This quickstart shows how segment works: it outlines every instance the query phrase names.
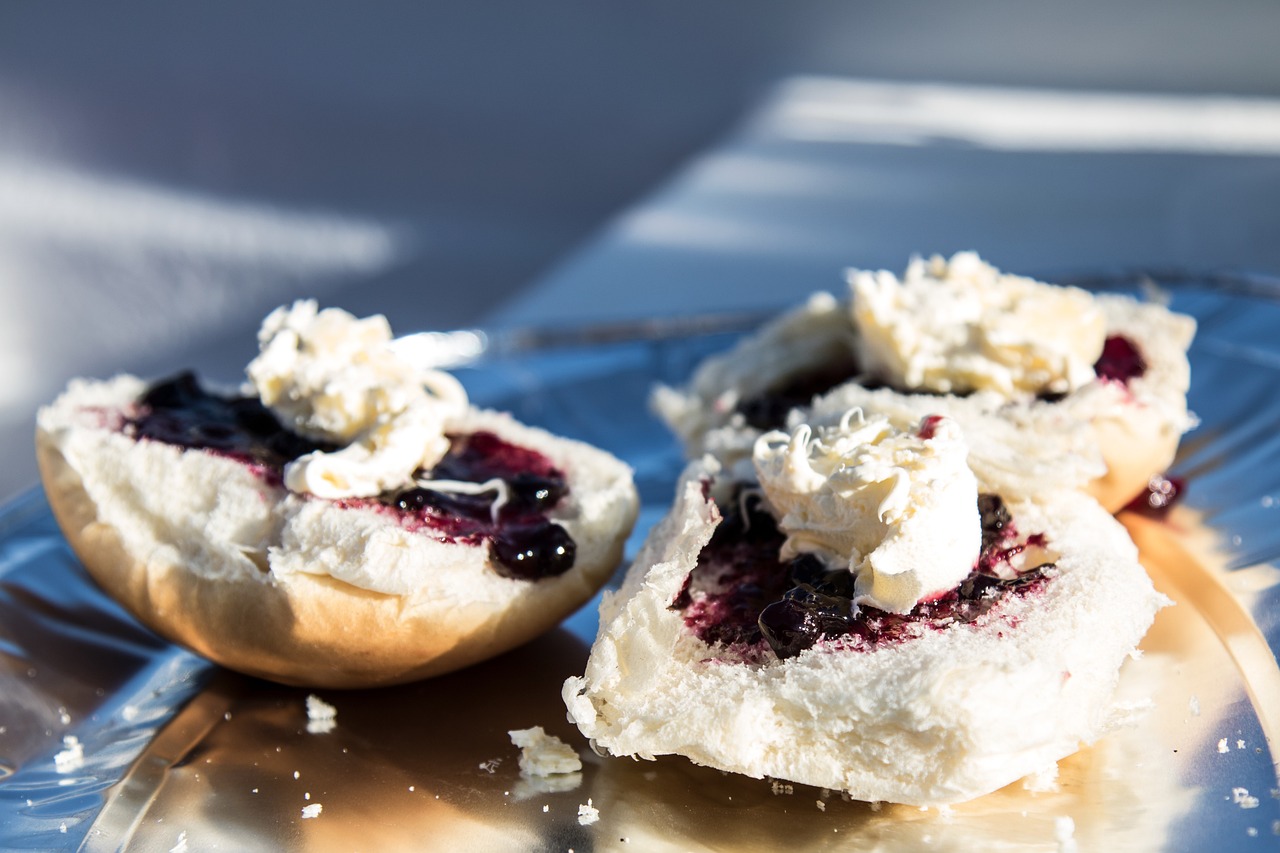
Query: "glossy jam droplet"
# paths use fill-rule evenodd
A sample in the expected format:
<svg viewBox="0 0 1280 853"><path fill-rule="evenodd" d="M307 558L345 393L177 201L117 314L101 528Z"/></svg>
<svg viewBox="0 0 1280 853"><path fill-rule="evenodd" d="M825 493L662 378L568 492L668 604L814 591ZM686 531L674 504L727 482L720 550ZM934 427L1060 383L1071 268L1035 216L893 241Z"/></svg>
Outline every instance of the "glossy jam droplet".
<svg viewBox="0 0 1280 853"><path fill-rule="evenodd" d="M1109 336L1105 341L1102 354L1094 366L1095 374L1102 379L1124 383L1144 375L1147 367L1145 360L1136 345L1128 338L1121 336Z"/></svg>

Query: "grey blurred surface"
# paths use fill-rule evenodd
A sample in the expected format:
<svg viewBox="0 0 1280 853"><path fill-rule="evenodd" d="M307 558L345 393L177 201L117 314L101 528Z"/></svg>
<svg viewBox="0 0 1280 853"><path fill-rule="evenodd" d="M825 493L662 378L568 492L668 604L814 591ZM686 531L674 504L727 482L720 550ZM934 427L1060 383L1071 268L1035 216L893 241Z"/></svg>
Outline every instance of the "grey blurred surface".
<svg viewBox="0 0 1280 853"><path fill-rule="evenodd" d="M730 134L780 82L801 74L1079 89L1280 95L1280 8L1269 2L1083 2L1074 4L873 2L749 2L653 2L631 7L585 2L144 5L6 4L0 7L0 374L0 434L9 458L0 475L0 500L36 482L30 437L33 409L75 375L155 374L189 364L226 381L250 358L257 319L273 305L305 294L361 313L385 311L399 331L535 319L569 323L604 314L617 302L670 314L688 291L678 276L659 288L643 277L560 288L594 249L563 267L554 263L696 155ZM840 261L895 264L906 250L959 248L971 237L948 223L974 223L972 238L1013 227L1002 244L977 246L1007 264L1046 269L1061 263L1043 247L1058 246L1079 269L1129 259L1098 247L1121 245L1128 227L1145 234L1146 203L1126 208L1077 159L863 145L840 156L887 203L875 212L875 226ZM1143 241L1140 260L1194 263L1194 229L1214 228L1212 262L1234 257L1266 267L1269 256L1250 253L1274 240L1274 221L1250 222L1251 230L1196 216L1241 196L1266 202L1275 172L1233 164L1173 198L1164 188L1175 158L1145 156L1124 174L1138 182L1151 206L1184 205L1189 237ZM1072 187L1067 197L1037 199L1057 216L1095 221L1066 242L1021 234L1044 220L1022 216L1025 197L1012 191L977 212L953 181L985 170L1006 186ZM813 288L835 257L797 254L797 269L758 270L775 276L764 295L784 300ZM857 222L866 213L834 201L830 212Z"/></svg>

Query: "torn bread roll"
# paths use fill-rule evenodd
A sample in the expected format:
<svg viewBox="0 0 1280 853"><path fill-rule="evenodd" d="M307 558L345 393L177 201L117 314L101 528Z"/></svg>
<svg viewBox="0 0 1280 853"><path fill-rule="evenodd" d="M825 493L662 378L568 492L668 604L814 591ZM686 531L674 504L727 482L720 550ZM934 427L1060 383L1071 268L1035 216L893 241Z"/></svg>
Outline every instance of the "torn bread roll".
<svg viewBox="0 0 1280 853"><path fill-rule="evenodd" d="M793 432L788 446L767 436L765 486L735 480L710 457L691 463L679 484L673 509L654 529L618 592L605 594L600 629L583 675L568 679L562 692L571 718L601 752L644 759L672 753L720 770L840 790L858 799L930 806L969 800L1041 771L1107 732L1109 702L1121 668L1166 600L1154 591L1123 528L1088 496L1068 492L1040 504L983 493L966 510L951 509L952 497L931 494L943 478L954 497L978 487L927 461L920 464L922 497L895 491L906 469L885 470L875 458L840 446L816 433ZM915 555L914 602L893 601L902 586L893 555ZM962 539L935 533L948 519L980 527L973 556ZM872 595L880 584L861 582L878 557L890 580L881 602ZM839 520L833 507L884 507L885 511ZM798 463L796 440L824 446ZM824 467L834 473L827 483L806 487ZM964 579L942 572L958 555ZM916 445L929 445L928 430L921 424ZM807 487L810 495L807 510L794 497ZM897 460L910 450L900 445L887 448ZM852 467L860 467L862 483L847 479Z"/></svg>
<svg viewBox="0 0 1280 853"><path fill-rule="evenodd" d="M156 632L230 668L279 682L318 687L357 687L405 682L454 670L511 649L552 627L591 597L616 567L639 505L629 467L607 453L456 400L429 415L436 432L423 435L417 391L389 403L383 373L355 379L349 399L378 410L344 440L302 432L252 394L221 394L202 389L189 374L151 385L127 375L103 382L78 380L38 416L36 443L46 494L65 535L95 581ZM355 320L300 306L293 307L294 351L324 350L314 325L327 316L331 333ZM385 354L388 331L375 334L362 357L335 361L368 366ZM324 496L292 487L310 478L344 494ZM332 392L341 385L332 375L316 385ZM408 468L392 478L388 458ZM264 353L282 330L264 335ZM291 393L295 409L304 395Z"/></svg>
<svg viewBox="0 0 1280 853"><path fill-rule="evenodd" d="M709 452L731 467L747 458L755 439L765 430L807 422L830 422L852 407L889 414L904 424L930 412L956 418L974 439L972 464L979 475L1002 488L1026 495L1066 488L1084 488L1112 512L1124 506L1171 464L1182 434L1195 423L1185 404L1191 375L1186 353L1195 331L1194 320L1155 304L1116 294L1095 294L1001 273L969 252L950 258L915 259L901 280L886 272L850 271L850 300L842 301L821 293L724 353L705 360L683 388L658 387L652 406L680 438L691 458Z"/></svg>

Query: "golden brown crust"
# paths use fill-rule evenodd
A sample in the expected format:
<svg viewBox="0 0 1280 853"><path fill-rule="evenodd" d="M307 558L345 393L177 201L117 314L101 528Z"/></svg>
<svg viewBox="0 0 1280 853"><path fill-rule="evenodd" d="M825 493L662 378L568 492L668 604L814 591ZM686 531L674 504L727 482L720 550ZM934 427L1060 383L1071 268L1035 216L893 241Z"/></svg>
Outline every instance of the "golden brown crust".
<svg viewBox="0 0 1280 853"><path fill-rule="evenodd" d="M539 635L586 602L607 579L618 562L636 512L633 487L603 546L586 550L597 555L560 576L532 582L512 581L507 596L467 602L433 596L427 591L406 596L374 592L322 574L291 573L283 576L235 574L217 578L191 571L165 557L165 549L153 549L149 557L128 546L128 537L114 524L104 520L80 473L68 460L54 437L42 427L36 431L37 456L49 503L72 548L102 588L155 632L231 669L283 683L310 687L351 688L401 683L448 672L507 651Z"/></svg>

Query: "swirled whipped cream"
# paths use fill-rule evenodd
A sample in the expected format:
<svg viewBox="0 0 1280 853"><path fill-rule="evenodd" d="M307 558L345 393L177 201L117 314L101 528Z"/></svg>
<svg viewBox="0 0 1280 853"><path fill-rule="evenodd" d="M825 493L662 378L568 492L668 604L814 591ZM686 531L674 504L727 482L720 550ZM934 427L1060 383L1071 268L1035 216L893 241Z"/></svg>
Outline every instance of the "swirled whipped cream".
<svg viewBox="0 0 1280 853"><path fill-rule="evenodd" d="M450 448L445 422L468 407L467 394L458 381L446 372L421 369L397 354L387 319L380 315L359 319L338 308L319 310L315 301L305 300L274 310L264 321L258 336L261 353L247 366L247 375L262 401L287 427L307 437L344 446L332 452L310 452L286 465L284 483L292 491L331 499L372 496L412 481L415 470L432 468Z"/></svg>
<svg viewBox="0 0 1280 853"><path fill-rule="evenodd" d="M1095 379L1093 365L1101 355L1106 335L1105 316L1089 293L1078 288L1046 284L1030 278L1004 274L972 252L960 252L948 260L939 256L911 261L901 282L890 272L849 271L853 316L859 334L858 351L865 369L900 389L949 393L993 391L1007 398L1044 393L1069 393Z"/></svg>
<svg viewBox="0 0 1280 853"><path fill-rule="evenodd" d="M755 444L753 458L759 482L786 538L780 557L785 560L812 553L833 568L846 568L855 575L855 604L906 614L919 602L951 590L970 573L981 549L981 523L977 506L978 482L967 464L968 448L956 423L947 417L928 416L912 431L898 431L883 417L866 418L854 408L835 426L816 429L801 424L789 433L778 431L763 434Z"/></svg>

